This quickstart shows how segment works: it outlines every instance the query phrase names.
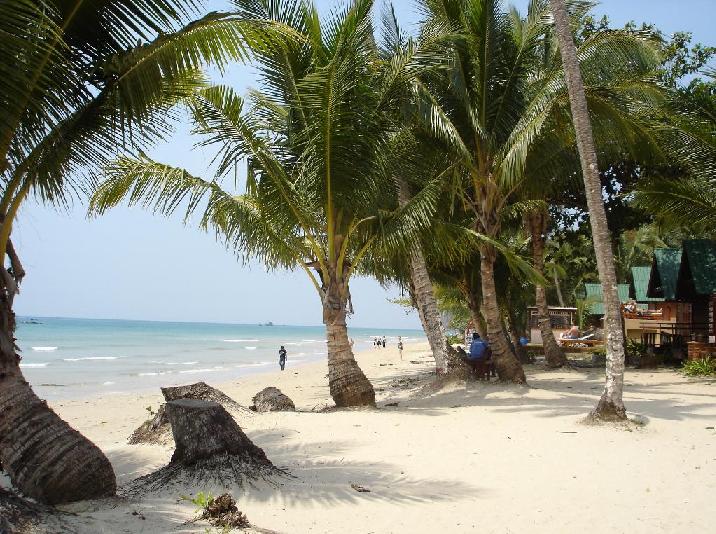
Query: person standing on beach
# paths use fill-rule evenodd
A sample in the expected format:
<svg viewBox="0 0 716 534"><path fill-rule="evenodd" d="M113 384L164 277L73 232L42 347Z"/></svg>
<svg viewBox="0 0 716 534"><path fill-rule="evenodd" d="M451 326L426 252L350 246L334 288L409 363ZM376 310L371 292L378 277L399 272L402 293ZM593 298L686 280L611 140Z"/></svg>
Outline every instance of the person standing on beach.
<svg viewBox="0 0 716 534"><path fill-rule="evenodd" d="M279 350L279 364L282 371L284 370L286 362L287 356L287 352L283 345L281 346Z"/></svg>
<svg viewBox="0 0 716 534"><path fill-rule="evenodd" d="M382 338L382 347L385 348L386 346L386 338L384 335Z"/></svg>
<svg viewBox="0 0 716 534"><path fill-rule="evenodd" d="M404 345L403 347L402 337L399 336L398 341L398 348L401 361L403 358L403 351Z"/></svg>

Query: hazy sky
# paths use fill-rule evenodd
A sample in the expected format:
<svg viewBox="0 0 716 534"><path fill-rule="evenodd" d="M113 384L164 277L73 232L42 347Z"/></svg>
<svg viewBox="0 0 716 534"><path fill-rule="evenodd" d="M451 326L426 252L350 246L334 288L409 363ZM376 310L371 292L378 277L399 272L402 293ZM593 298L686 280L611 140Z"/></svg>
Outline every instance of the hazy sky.
<svg viewBox="0 0 716 534"><path fill-rule="evenodd" d="M15 300L17 313L23 315L251 323L270 321L279 324L321 324L321 307L314 289L303 272L266 272L261 265L243 266L210 236L183 225L180 219L166 219L135 208L119 207L100 219L86 220L84 204L79 203L67 214L29 202L20 213L13 237L28 273L19 296ZM616 25L630 20L653 22L666 33L682 30L694 32L695 41L716 45L713 23L716 18L716 0L605 0L595 10L597 14L607 13ZM420 326L415 313L409 315L386 299L398 295L396 288L386 291L371 279L354 279L351 290L356 311L350 324L357 326L395 328ZM194 148L185 126L180 125L170 142L157 147L150 154L160 161L184 167L196 175L205 176L211 154ZM257 83L249 67L232 68L224 81L243 91ZM409 29L418 19L412 1L394 1L400 22ZM317 4L323 12L340 3L334 0L317 0ZM226 9L226 2L209 2L210 11ZM528 0L516 0L514 4L523 11Z"/></svg>

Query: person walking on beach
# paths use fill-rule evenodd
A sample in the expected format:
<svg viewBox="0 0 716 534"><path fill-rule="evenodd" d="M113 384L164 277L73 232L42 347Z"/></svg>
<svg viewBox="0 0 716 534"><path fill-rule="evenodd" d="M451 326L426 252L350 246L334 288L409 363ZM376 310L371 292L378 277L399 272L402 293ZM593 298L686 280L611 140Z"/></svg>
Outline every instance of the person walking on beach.
<svg viewBox="0 0 716 534"><path fill-rule="evenodd" d="M398 348L401 361L403 358L403 348L404 348L401 335L400 337L399 335L398 342Z"/></svg>
<svg viewBox="0 0 716 534"><path fill-rule="evenodd" d="M386 346L386 338L384 335L382 338L382 347L385 348Z"/></svg>
<svg viewBox="0 0 716 534"><path fill-rule="evenodd" d="M281 346L279 350L279 361L280 369L283 371L285 367L287 356L287 352L283 345Z"/></svg>

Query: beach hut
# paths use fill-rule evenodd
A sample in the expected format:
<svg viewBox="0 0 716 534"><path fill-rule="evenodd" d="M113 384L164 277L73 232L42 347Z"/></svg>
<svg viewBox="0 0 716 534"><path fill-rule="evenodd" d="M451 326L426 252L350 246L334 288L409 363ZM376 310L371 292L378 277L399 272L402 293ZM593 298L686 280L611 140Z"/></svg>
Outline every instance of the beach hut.
<svg viewBox="0 0 716 534"><path fill-rule="evenodd" d="M691 312L689 333L688 352L690 360L701 356L706 353L716 353L716 322L714 318L714 310L716 306L716 241L701 239L684 241L676 286L676 300L690 304Z"/></svg>
<svg viewBox="0 0 716 534"><path fill-rule="evenodd" d="M584 283L582 287L578 292L577 297L588 302L588 314L593 317L593 322L599 322L603 317L605 312L604 307L602 285L599 283ZM622 304L630 301L630 288L629 284L618 284L617 288L619 299Z"/></svg>

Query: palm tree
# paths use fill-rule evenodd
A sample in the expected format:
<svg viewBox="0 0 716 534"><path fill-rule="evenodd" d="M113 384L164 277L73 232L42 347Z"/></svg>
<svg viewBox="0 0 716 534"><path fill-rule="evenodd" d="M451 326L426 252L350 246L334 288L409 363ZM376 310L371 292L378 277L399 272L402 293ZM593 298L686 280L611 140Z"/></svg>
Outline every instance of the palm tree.
<svg viewBox="0 0 716 534"><path fill-rule="evenodd" d="M355 361L347 333L346 318L352 309L349 281L361 268L366 255L392 249L406 250L428 224L437 193L437 186L425 188L397 210L395 204L396 192L388 164L392 124L391 114L402 78L420 59L418 53L391 63L388 69L379 68L371 20L372 0L356 0L349 8L321 21L314 6L302 1L281 3L277 8L272 2L249 2L240 14L261 24L270 19L288 25L293 31L282 48L254 51L264 90L251 93L251 108L229 88L217 87L198 92L189 102L197 134L205 136L203 143L218 146L216 181L189 175L186 171L153 162L145 156L119 158L109 170L107 181L95 192L90 211L100 214L128 197L130 203L151 206L160 213L171 214L181 206L188 214L201 210L201 227L212 229L241 256L258 258L270 268L301 268L311 281L321 302L328 343L329 390L337 406L374 405L374 389ZM249 161L246 193L236 196L221 188L220 182L244 156Z"/></svg>
<svg viewBox="0 0 716 534"><path fill-rule="evenodd" d="M606 338L606 368L607 376L605 388L598 404L592 413L592 417L604 420L626 420L626 413L622 398L624 379L624 338L611 238L604 209L597 157L584 87L580 71L579 61L571 30L570 21L563 0L549 0L554 20L554 26L564 67L564 74L567 85L580 158L599 276L602 285L605 313L604 323Z"/></svg>
<svg viewBox="0 0 716 534"><path fill-rule="evenodd" d="M535 303L537 310L538 325L540 330L547 368L558 368L564 365L567 361L563 350L557 343L553 333L548 308L545 285L539 283L535 285ZM533 258L533 264L536 271L544 275L545 271L545 266L544 262L545 254L546 237L549 220L549 212L546 206L537 206L525 215L525 226L531 238Z"/></svg>
<svg viewBox="0 0 716 534"><path fill-rule="evenodd" d="M543 142L562 131L567 115L567 97L560 66L552 61L550 69L544 71L545 35L549 30L545 0L532 0L525 20L516 11L502 12L500 2L487 0L425 1L422 8L427 14L426 27L447 26L462 34L457 42L443 51L452 58L453 68L425 76L415 90L422 106L423 122L462 168L463 181L456 189L460 206L472 214L471 229L493 240L499 236L504 213L526 181L551 181L561 168L552 164L534 167L534 155ZM629 136L642 142L648 135L640 125L634 126L624 119L630 111L619 94L627 88L618 82L628 80L634 82L634 95L645 100L652 97L648 91L638 92L647 84L644 79L656 63L656 50L638 36L622 32L602 32L586 40L580 48L580 55L592 76L592 99L599 104L596 108L614 133L631 128ZM484 240L480 246L482 310L501 379L521 383L525 381L523 369L510 350L503 331L494 281L495 246Z"/></svg>
<svg viewBox="0 0 716 534"><path fill-rule="evenodd" d="M11 240L12 226L23 203L30 195L45 203L63 206L82 191L84 179L91 182L99 167L122 147L141 146L167 132L172 106L204 83L198 67L208 60L222 65L230 58L245 58L244 38L249 37L235 18L215 13L190 24L198 3L188 0L129 0L86 2L9 0L0 6L0 32L3 36L0 66L0 178L0 248L7 255L10 267L0 272L0 462L15 486L27 495L49 504L112 495L117 486L110 462L96 446L64 422L32 390L22 374L14 336L15 320L12 303L25 272Z"/></svg>

